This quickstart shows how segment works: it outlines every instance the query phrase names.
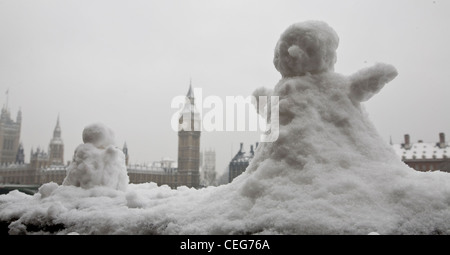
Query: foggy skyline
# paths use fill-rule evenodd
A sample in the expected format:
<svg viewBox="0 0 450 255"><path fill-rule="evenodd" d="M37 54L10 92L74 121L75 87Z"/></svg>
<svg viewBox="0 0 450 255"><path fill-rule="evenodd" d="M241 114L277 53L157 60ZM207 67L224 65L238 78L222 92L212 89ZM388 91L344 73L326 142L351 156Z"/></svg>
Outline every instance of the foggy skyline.
<svg viewBox="0 0 450 255"><path fill-rule="evenodd" d="M399 76L364 105L379 134L388 142L390 135L394 143L401 143L404 134L409 133L412 140L437 141L439 131L450 135L449 104L448 99L450 78L446 72L450 67L449 58L450 31L446 28L449 21L450 2L444 1L340 1L53 1L0 1L0 104L6 104L5 92L9 90L9 107L13 120L20 107L23 115L21 138L28 162L30 150L39 146L46 151L59 115L65 149L65 161L72 160L73 150L82 142L81 134L84 127L95 122L102 122L114 130L118 148L127 143L130 155L130 163L148 163L168 156L177 160L178 134L171 129L170 119L176 111L170 104L173 98L187 93L191 77L193 88L202 88L204 97L215 95L221 98L240 95L247 96L260 87L273 88L281 77L273 65L273 50L280 35L291 24L310 19L323 20L336 30L340 38L335 72L349 74L377 62L392 64L399 70ZM222 172L243 141L246 150L259 139L259 132L202 132L201 149L215 148L217 157L216 170Z"/></svg>

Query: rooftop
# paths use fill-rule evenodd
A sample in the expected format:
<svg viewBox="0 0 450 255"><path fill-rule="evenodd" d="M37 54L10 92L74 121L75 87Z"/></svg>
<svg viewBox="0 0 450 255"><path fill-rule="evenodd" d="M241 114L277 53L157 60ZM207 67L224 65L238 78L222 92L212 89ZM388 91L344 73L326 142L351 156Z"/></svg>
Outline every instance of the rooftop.
<svg viewBox="0 0 450 255"><path fill-rule="evenodd" d="M238 162L249 162L253 159L254 155L254 152L253 145L250 146L250 152L245 152L243 148L243 143L240 144L240 149L236 155L233 158L231 162L235 163ZM257 148L258 144L258 142L256 145Z"/></svg>
<svg viewBox="0 0 450 255"><path fill-rule="evenodd" d="M436 160L450 158L450 147L445 141L445 134L440 132L438 142L424 142L421 140L415 143L411 143L410 139L408 134L405 135L405 142L401 144L392 144L392 146L397 155L403 159L401 160Z"/></svg>

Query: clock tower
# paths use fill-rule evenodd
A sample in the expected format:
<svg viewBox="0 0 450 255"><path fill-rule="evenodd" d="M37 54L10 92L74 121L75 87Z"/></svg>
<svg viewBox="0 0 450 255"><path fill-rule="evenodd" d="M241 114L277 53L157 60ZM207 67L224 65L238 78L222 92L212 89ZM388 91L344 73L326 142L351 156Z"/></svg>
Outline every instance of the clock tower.
<svg viewBox="0 0 450 255"><path fill-rule="evenodd" d="M201 123L201 116L195 106L195 100L192 88L192 83L190 83L184 106L180 114L179 122L178 143L178 167L177 182L180 186L184 186L198 188L200 180L200 174L199 170L200 166L200 145Z"/></svg>

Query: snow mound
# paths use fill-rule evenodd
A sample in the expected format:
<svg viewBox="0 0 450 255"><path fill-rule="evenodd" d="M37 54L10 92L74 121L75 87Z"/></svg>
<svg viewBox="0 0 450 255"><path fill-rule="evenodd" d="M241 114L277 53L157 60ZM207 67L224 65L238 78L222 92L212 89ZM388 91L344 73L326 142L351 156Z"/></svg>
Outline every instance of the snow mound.
<svg viewBox="0 0 450 255"><path fill-rule="evenodd" d="M74 158L71 164L68 168L68 173L62 185L71 185L87 189L96 186L104 186L120 190L126 190L129 181L125 161L125 156L122 151L114 146L114 133L110 128L100 123L95 123L84 128L82 136L84 144L80 145L76 148Z"/></svg>
<svg viewBox="0 0 450 255"><path fill-rule="evenodd" d="M335 73L333 69L338 38L334 31L323 22L308 21L291 26L281 36L276 48L274 62L283 77L273 90L260 88L254 94L271 94L279 97L279 137L277 141L259 145L247 170L230 184L196 190L185 187L171 189L166 185L158 187L155 183L129 184L127 189L115 189L115 185L88 185L90 189L68 185L45 184L34 197L14 192L0 196L0 220L10 222L10 234L30 233L27 226L53 226L54 233L65 234L75 233L84 234L365 234L450 234L450 174L442 172L417 172L401 162L391 147L380 138L361 104L378 92L397 75L395 67L385 64L378 64L347 76ZM78 152L71 169L90 169L90 159L105 159L101 169L108 169L107 165L121 166L121 153L111 155L87 142ZM94 175L88 179L101 182L94 171L87 170Z"/></svg>

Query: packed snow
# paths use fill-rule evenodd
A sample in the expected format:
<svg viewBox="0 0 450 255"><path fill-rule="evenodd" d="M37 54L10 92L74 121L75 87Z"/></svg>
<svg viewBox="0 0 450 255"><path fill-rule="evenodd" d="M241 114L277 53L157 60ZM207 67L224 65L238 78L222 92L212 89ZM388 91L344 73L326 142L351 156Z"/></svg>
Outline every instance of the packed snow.
<svg viewBox="0 0 450 255"><path fill-rule="evenodd" d="M67 171L67 175L63 182L63 185L72 185L86 189L96 186L104 186L120 190L126 190L129 179L125 162L125 155L120 149L114 146L114 132L108 127L100 123L94 123L84 128L82 136L84 144L81 144L76 148L74 158Z"/></svg>
<svg viewBox="0 0 450 255"><path fill-rule="evenodd" d="M158 187L155 183L129 184L122 188L99 180L93 172L98 170L109 171L108 167L117 168L114 172L121 173L122 156L118 153L109 155L110 143L99 142L105 148L99 148L96 135L90 136L81 147L85 155L76 156L71 166L77 180L88 178L86 186L72 182L61 185L50 183L42 185L38 193L32 196L15 191L0 197L0 220L10 222L10 234L50 233L48 226L60 226L51 233L65 234L295 234L450 234L450 174L442 172L418 172L403 164L392 148L381 139L368 117L361 102L369 99L398 74L393 66L381 63L346 77L333 71L339 39L335 31L322 21L309 21L291 25L281 36L275 50L274 64L283 77L273 89L258 89L255 94L271 94L279 97L279 115L280 119L279 138L276 142L260 144L247 170L227 185L197 189L182 187L171 189L165 185ZM91 169L90 160L103 163ZM29 225L42 227L34 232L30 231Z"/></svg>

